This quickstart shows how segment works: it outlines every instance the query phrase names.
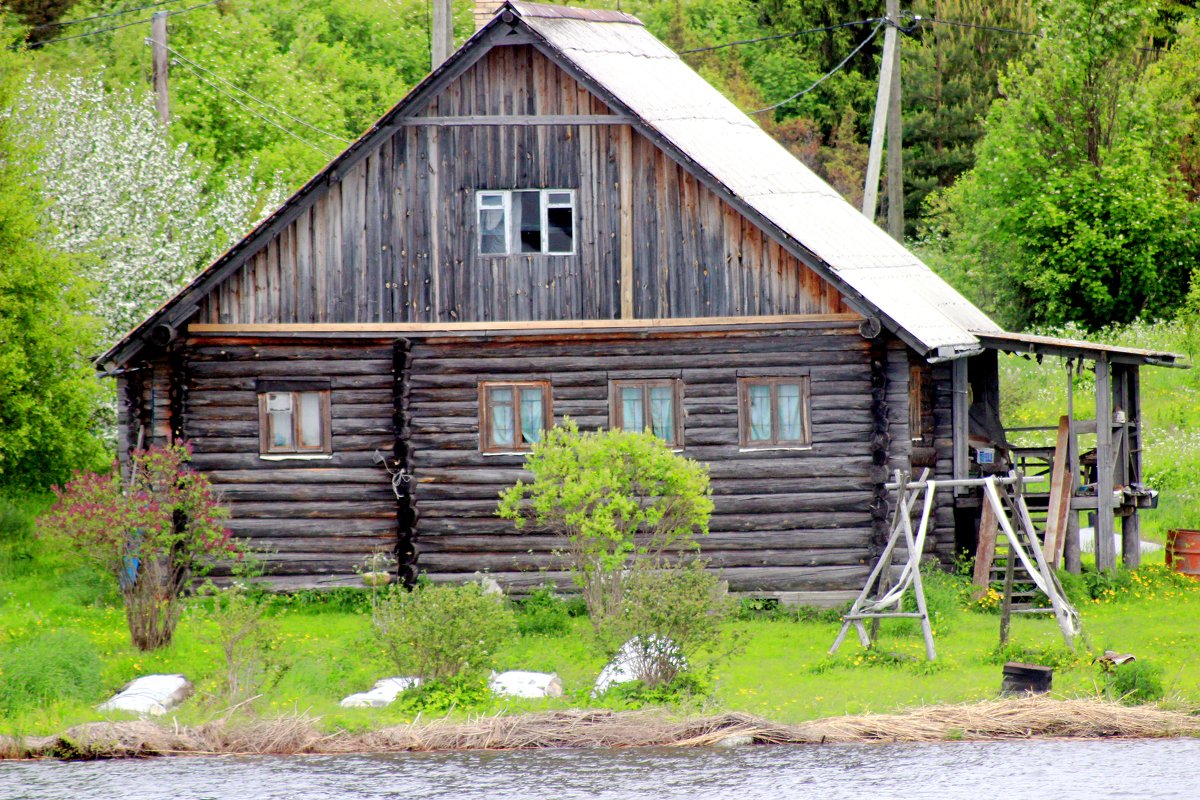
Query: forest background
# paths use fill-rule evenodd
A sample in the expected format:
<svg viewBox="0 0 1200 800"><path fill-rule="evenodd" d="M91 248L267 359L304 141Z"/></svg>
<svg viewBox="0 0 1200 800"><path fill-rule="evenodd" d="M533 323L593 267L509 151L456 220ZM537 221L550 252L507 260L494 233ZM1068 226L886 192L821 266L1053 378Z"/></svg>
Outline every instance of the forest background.
<svg viewBox="0 0 1200 800"><path fill-rule="evenodd" d="M112 386L96 380L89 360L170 295L390 108L429 71L430 6L426 0L124 0L5 0L0 9L0 492L35 491L111 459ZM918 0L903 12L902 43L906 243L960 290L1010 329L1069 329L1114 337L1113 326L1175 319L1174 331L1187 331L1200 291L1189 293L1200 254L1200 15L1195 3L1172 0ZM860 204L880 58L882 2L795 0L624 0L623 6L743 109L763 127L855 204ZM150 94L150 15L169 12L171 123L160 123ZM454 1L456 44L472 34L471 4ZM589 0L578 5L616 6L615 0ZM1174 342L1190 349L1190 333Z"/></svg>

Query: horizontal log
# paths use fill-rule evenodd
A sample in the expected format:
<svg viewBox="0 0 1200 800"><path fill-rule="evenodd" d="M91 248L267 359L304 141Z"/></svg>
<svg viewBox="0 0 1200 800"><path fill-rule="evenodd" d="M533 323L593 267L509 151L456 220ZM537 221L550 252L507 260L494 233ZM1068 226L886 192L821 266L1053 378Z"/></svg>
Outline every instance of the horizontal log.
<svg viewBox="0 0 1200 800"><path fill-rule="evenodd" d="M716 515L744 514L749 515L849 511L865 509L873 499L869 490L858 493L820 493L786 494L726 495L714 497ZM496 516L496 497L479 499L434 499L423 491L417 498L424 515L455 516L465 519Z"/></svg>
<svg viewBox="0 0 1200 800"><path fill-rule="evenodd" d="M283 537L261 538L252 540L252 544L260 546L265 556L271 558L273 553L285 556L292 553L312 552L365 557L376 552L392 552L397 544L397 536L393 532L373 535L306 537ZM285 559L273 559L279 561Z"/></svg>
<svg viewBox="0 0 1200 800"><path fill-rule="evenodd" d="M252 420L225 420L197 419L193 417L185 417L184 429L189 438L203 438L208 439L242 437L252 438L256 450L260 427L257 417ZM352 446L353 437L371 436L373 441L378 441L380 437L390 438L394 436L392 417L390 413L382 417L373 417L365 416L347 419L332 418L331 433L336 444L341 437L342 446Z"/></svg>
<svg viewBox="0 0 1200 800"><path fill-rule="evenodd" d="M798 530L763 532L757 531L738 533L711 533L694 537L702 555L712 551L780 549L788 550L863 549L868 545L873 532L870 527L835 530ZM417 539L423 552L455 552L462 553L485 552L503 553L510 552L547 552L565 548L567 542L563 536L540 534L526 534L514 531L506 535L485 536L479 535L449 534L437 536L419 533Z"/></svg>
<svg viewBox="0 0 1200 800"><path fill-rule="evenodd" d="M288 373L268 376L274 379L286 379L309 380L315 377L329 378L333 394L341 390L384 390L390 393L396 380L390 373L372 374L353 374L343 375L320 372L296 371ZM189 375L186 382L189 389L189 396L205 393L232 392L256 392L258 376L222 377L200 377Z"/></svg>
<svg viewBox="0 0 1200 800"><path fill-rule="evenodd" d="M823 349L805 346L801 349L790 349L776 345L772 352L751 353L736 351L723 353L681 354L677 352L663 352L605 357L588 348L580 348L575 353L554 355L533 355L520 350L495 354L485 345L459 357L440 354L424 358L414 356L414 370L423 376L440 375L473 375L482 371L508 375L536 372L560 374L599 369L613 369L623 371L651 370L656 371L679 370L685 379L689 372L706 369L700 364L727 362L734 368L791 368L825 364L847 364L864 362L866 350L832 346Z"/></svg>
<svg viewBox="0 0 1200 800"><path fill-rule="evenodd" d="M187 359L191 362L259 361L288 359L311 360L363 359L370 360L392 360L393 345L373 345L366 343L340 342L330 342L322 345L290 344L237 345L217 346L207 344L197 344L187 348Z"/></svg>
<svg viewBox="0 0 1200 800"><path fill-rule="evenodd" d="M483 552L468 554L424 551L418 543L418 563L423 570L443 572L556 570L569 568L569 563L564 556L549 552L529 552L500 554ZM863 565L867 560L867 551L863 549L800 552L792 550L734 551L706 551L703 555L710 568L786 566L807 567Z"/></svg>
<svg viewBox="0 0 1200 800"><path fill-rule="evenodd" d="M271 462L268 468L249 470L207 470L206 475L215 484L224 486L230 484L261 485L284 484L350 484L368 487L380 485L390 485L390 477L379 465L372 468L341 468L314 466L325 462L313 462L296 461L292 462Z"/></svg>
<svg viewBox="0 0 1200 800"><path fill-rule="evenodd" d="M228 408L247 409L257 413L257 394L252 388L248 390L222 390L210 391L206 388L192 387L187 394L187 414L194 414L203 409L207 412L210 408L213 416L222 413L220 409ZM353 407L360 405L391 405L393 401L393 392L389 381L388 388L376 389L332 389L331 394L331 406L334 413L340 408L348 409L347 413L353 413Z"/></svg>
<svg viewBox="0 0 1200 800"><path fill-rule="evenodd" d="M282 499L275 502L240 502L234 499L226 499L234 519L326 519L331 520L354 519L395 519L396 505L394 501L354 501L296 502ZM336 531L336 523L331 522L329 527Z"/></svg>
<svg viewBox="0 0 1200 800"><path fill-rule="evenodd" d="M334 501L347 500L396 501L389 479L381 482L377 480L371 484L317 484L261 483L257 484L237 483L216 483L213 487L223 501L242 502L267 501Z"/></svg>
<svg viewBox="0 0 1200 800"><path fill-rule="evenodd" d="M373 450L349 451L336 449L329 457L318 460L284 460L280 461L264 459L257 452L256 442L252 452L240 451L204 452L199 449L193 454L191 462L197 469L206 472L212 471L271 470L293 467L298 470L321 468L328 469L347 468L357 468L380 469L375 463ZM385 454L391 452L390 441L384 450ZM194 447L199 443L192 442Z"/></svg>
<svg viewBox="0 0 1200 800"><path fill-rule="evenodd" d="M189 371L197 379L243 377L291 377L297 375L316 377L356 375L392 375L393 364L391 359L360 359L348 356L348 358L323 360L299 359L213 362L195 362L189 364Z"/></svg>
<svg viewBox="0 0 1200 800"><path fill-rule="evenodd" d="M189 424L196 424L231 421L236 422L251 422L257 425L259 412L258 398L251 393L238 393L248 395L248 401L240 405L195 405L189 397L185 418ZM332 420L364 420L369 419L390 421L394 413L394 405L389 397L386 403L355 403L339 402L336 397L331 397L330 409Z"/></svg>
<svg viewBox="0 0 1200 800"><path fill-rule="evenodd" d="M256 459L259 455L259 439L256 431L252 436L233 436L199 435L185 424L185 433L189 439L196 455L205 454L252 454ZM377 450L391 454L396 440L390 433L356 435L340 434L335 431L332 436L333 455L343 452L362 452L371 453Z"/></svg>
<svg viewBox="0 0 1200 800"><path fill-rule="evenodd" d="M264 518L260 519L238 518L229 521L228 526L237 537L270 538L304 536L320 536L333 534L346 535L359 533L384 535L396 533L396 525L394 519L366 519L362 518L337 520L336 523L326 520L289 518L285 519Z"/></svg>

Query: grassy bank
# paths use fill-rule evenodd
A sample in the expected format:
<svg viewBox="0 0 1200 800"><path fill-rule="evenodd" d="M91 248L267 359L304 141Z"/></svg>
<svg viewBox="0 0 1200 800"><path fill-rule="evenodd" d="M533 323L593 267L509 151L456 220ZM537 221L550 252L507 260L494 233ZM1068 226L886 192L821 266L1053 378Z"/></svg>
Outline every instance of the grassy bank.
<svg viewBox="0 0 1200 800"><path fill-rule="evenodd" d="M1065 649L1052 618L1017 617L1007 650L997 650L999 616L972 603L963 579L937 573L928 582L939 660L926 663L919 630L910 620L885 621L878 648L865 653L851 637L835 658L826 654L840 626L835 613L776 609L748 602L731 626L740 636L738 650L701 677L698 694L674 701L671 711L688 714L738 713L793 726L819 719L988 700L997 696L1004 661L1025 660L1055 666L1054 693L1065 698L1110 699L1157 681L1167 705L1188 709L1200 706L1200 638L1194 635L1200 612L1200 584L1169 574L1158 552L1140 572L1069 581L1086 633L1077 652ZM109 719L94 708L133 677L154 672L184 673L199 690L176 714L181 726L204 726L231 713L220 692L223 663L216 622L205 601L190 599L172 646L149 654L130 647L123 611L111 580L82 566L70 553L52 551L32 537L32 518L45 504L45 498L10 497L0 502L0 736L49 736L74 726ZM265 598L274 646L270 656L273 677L258 697L235 710L258 718L303 717L317 735L355 735L410 723L416 712L401 704L385 709L341 709L338 700L394 673L373 638L366 590ZM558 672L567 694L559 700L530 701L493 698L452 708L451 721L472 714L551 712L586 708L633 709L647 701L621 693L595 700L589 693L605 659L593 644L589 622L570 604L555 604L548 610L518 609L522 632L512 635L499 651L496 668ZM1200 472L1200 372L1146 368L1143 373L1148 482L1163 492L1161 508L1144 516L1147 538L1160 540L1169 527L1200 527L1196 477ZM1063 369L1055 364L1003 358L1004 416L1009 425L1052 424L1047 415L1065 407ZM1179 325L1136 326L1107 337L1116 343L1189 352L1190 340ZM1141 676L1121 684L1092 661L1106 649L1136 654ZM1089 376L1077 377L1076 398L1089 396Z"/></svg>

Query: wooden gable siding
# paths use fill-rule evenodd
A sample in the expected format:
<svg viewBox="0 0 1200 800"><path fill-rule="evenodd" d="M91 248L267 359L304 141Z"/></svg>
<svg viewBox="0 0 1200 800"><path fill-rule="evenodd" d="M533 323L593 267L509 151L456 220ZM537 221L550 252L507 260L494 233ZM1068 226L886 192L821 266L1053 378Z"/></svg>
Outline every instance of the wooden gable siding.
<svg viewBox="0 0 1200 800"><path fill-rule="evenodd" d="M231 511L230 530L262 552L273 584L280 588L360 583L353 568L374 550L394 551L397 543L397 506L387 473L373 461L376 449L389 456L395 447L393 375L394 347L392 340L259 342L215 337L189 337L181 350L187 361L183 434L194 450L193 464L208 476ZM259 407L255 383L258 378L283 379L329 378L333 454L330 458L268 460L259 456Z"/></svg>
<svg viewBox="0 0 1200 800"><path fill-rule="evenodd" d="M493 48L404 125L323 190L286 226L202 301L197 321L212 323L429 322L559 319L607 319L621 316L622 207L621 195L623 148L628 148L631 225L624 240L632 258L634 317L651 318L849 312L836 291L651 142L622 124L419 124L421 117L611 115L605 104L528 44ZM476 189L576 188L576 255L483 257L477 253Z"/></svg>
<svg viewBox="0 0 1200 800"><path fill-rule="evenodd" d="M584 335L551 337L500 337L485 341L457 338L411 339L411 373L406 377L408 441L415 486L417 567L435 580L460 580L485 569L506 584L523 590L548 580L568 580L556 551L563 550L564 540L532 525L521 531L495 516L498 493L524 476L521 456L480 453L478 385L480 381L546 380L550 382L555 421L569 415L583 430L609 427L609 380L675 378L682 380L684 455L710 465L715 506L708 535L699 541L704 555L735 590L836 592L835 600L862 587L872 556L874 487L887 470L875 464L871 434L874 428L868 346L851 321L772 331ZM747 450L739 447L738 378L797 375L805 371L811 380L812 448Z"/></svg>

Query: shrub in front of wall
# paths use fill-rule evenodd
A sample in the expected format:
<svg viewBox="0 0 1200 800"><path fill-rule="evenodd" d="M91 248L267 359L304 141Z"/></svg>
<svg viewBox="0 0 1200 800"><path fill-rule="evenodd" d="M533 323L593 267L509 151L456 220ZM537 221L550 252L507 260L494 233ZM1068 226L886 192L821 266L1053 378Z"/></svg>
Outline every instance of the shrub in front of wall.
<svg viewBox="0 0 1200 800"><path fill-rule="evenodd" d="M69 631L51 631L11 647L0 656L0 715L63 701L94 702L102 692L102 662L90 641L80 633Z"/></svg>
<svg viewBox="0 0 1200 800"><path fill-rule="evenodd" d="M571 614L567 602L557 595L553 584L546 584L533 591L530 595L520 602L517 608L516 623L518 632L523 635L560 635L569 631Z"/></svg>
<svg viewBox="0 0 1200 800"><path fill-rule="evenodd" d="M391 587L381 596L373 612L373 623L377 641L400 675L421 677L424 681L440 681L460 676L471 677L483 675L495 665L495 652L516 630L514 614L502 596L485 593L479 584L441 585L424 583L411 590L397 586Z"/></svg>
<svg viewBox="0 0 1200 800"><path fill-rule="evenodd" d="M608 617L621 614L623 573L635 555L660 555L668 550L694 549L694 536L706 533L713 506L706 467L671 451L671 447L652 433L615 430L580 432L574 422L568 419L545 434L526 459L525 468L534 475L532 483L520 482L501 493L497 513L521 527L528 519L567 538L564 555L585 600L594 629L599 632Z"/></svg>
<svg viewBox="0 0 1200 800"><path fill-rule="evenodd" d="M184 447L175 445L133 453L130 468L132 478L126 484L115 465L109 474L79 473L63 488L54 487L58 502L38 521L41 534L81 554L107 573L120 587L132 642L139 650L152 650L170 644L181 610L180 597L194 575L205 573L215 559L240 555L239 548L224 525L229 511L218 504L208 478L187 468L190 452Z"/></svg>
<svg viewBox="0 0 1200 800"><path fill-rule="evenodd" d="M1127 705L1136 705L1158 701L1165 695L1162 680L1162 669L1153 663L1142 660L1134 660L1113 667L1105 673L1105 689L1109 696Z"/></svg>

